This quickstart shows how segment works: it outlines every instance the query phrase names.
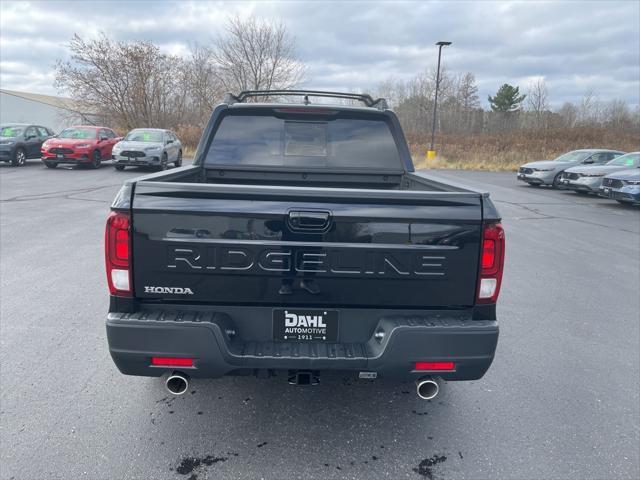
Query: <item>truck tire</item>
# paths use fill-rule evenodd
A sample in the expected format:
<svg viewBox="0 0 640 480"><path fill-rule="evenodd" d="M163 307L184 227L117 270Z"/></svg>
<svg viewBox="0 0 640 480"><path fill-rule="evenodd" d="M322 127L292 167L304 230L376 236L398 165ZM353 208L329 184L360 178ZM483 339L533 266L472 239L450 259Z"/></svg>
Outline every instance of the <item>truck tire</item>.
<svg viewBox="0 0 640 480"><path fill-rule="evenodd" d="M179 150L177 158L175 162L174 163L175 167L180 167L182 164L182 150Z"/></svg>
<svg viewBox="0 0 640 480"><path fill-rule="evenodd" d="M26 152L23 148L20 147L15 150L13 157L11 161L12 166L20 167L25 165L27 157Z"/></svg>
<svg viewBox="0 0 640 480"><path fill-rule="evenodd" d="M125 168L125 166L123 165L115 165L115 169L118 171L123 171Z"/></svg>
<svg viewBox="0 0 640 480"><path fill-rule="evenodd" d="M46 167L52 169L53 169L57 167L57 163L51 162L44 162Z"/></svg>
<svg viewBox="0 0 640 480"><path fill-rule="evenodd" d="M552 184L552 188L554 188L556 189L560 187L560 179L562 175L562 172L559 172L554 178Z"/></svg>

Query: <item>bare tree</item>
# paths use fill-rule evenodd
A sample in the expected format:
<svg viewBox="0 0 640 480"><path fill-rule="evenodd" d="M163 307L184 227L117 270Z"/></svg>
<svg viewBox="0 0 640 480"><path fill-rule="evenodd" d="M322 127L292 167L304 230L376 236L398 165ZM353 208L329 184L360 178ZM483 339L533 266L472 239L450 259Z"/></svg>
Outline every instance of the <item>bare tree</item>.
<svg viewBox="0 0 640 480"><path fill-rule="evenodd" d="M296 57L294 39L290 36L282 23L265 21L252 17L245 19L235 16L228 21L225 36L219 38L213 51L213 58L218 66L216 70L220 84L229 91L280 89L289 89L297 86L302 82L304 74L304 66Z"/></svg>
<svg viewBox="0 0 640 480"><path fill-rule="evenodd" d="M527 106L527 110L532 113L534 124L535 129L544 129L547 125L547 113L549 109L547 88L544 79L538 79L530 84L526 100Z"/></svg>
<svg viewBox="0 0 640 480"><path fill-rule="evenodd" d="M604 108L604 114L607 125L619 130L624 130L632 125L632 118L628 107L625 101L617 99L614 99L607 103Z"/></svg>
<svg viewBox="0 0 640 480"><path fill-rule="evenodd" d="M97 39L86 41L76 34L67 45L72 54L70 61L58 61L56 65L56 84L58 88L66 90L76 99L91 107L115 126L126 129L142 126L170 127L179 123L184 112L186 91L182 79L182 62L178 57L162 54L157 46L147 41L129 43L112 41L103 33Z"/></svg>
<svg viewBox="0 0 640 480"><path fill-rule="evenodd" d="M412 135L422 135L431 128L433 105L435 94L436 70L427 70L407 81L400 81L388 78L379 84L376 90L377 95L388 98L390 104L396 111L405 131ZM453 77L443 68L440 73L439 99L437 120L439 124L439 131L443 133L468 133L482 128L482 111L474 75L469 72Z"/></svg>
<svg viewBox="0 0 640 480"><path fill-rule="evenodd" d="M578 108L573 104L569 102L565 102L562 106L557 112L561 120L561 126L567 128L573 128L576 124L578 116Z"/></svg>
<svg viewBox="0 0 640 480"><path fill-rule="evenodd" d="M466 111L470 111L480 107L480 102L478 92L478 88L475 81L475 77L471 72L467 72L459 77L457 83L457 90L456 94L457 100L462 109Z"/></svg>
<svg viewBox="0 0 640 480"><path fill-rule="evenodd" d="M598 99L592 90L588 90L582 98L578 110L578 124L585 126L591 126L598 125L600 121L600 110L601 108Z"/></svg>
<svg viewBox="0 0 640 480"><path fill-rule="evenodd" d="M396 98L391 102L396 110L404 129L411 134L415 135L424 133L431 129L433 105L435 95L436 77L436 69L429 69L405 82L396 82L391 88ZM454 96L455 90L454 82L445 69L441 67L440 76L439 95L438 122L444 125L450 124L448 115L450 99Z"/></svg>
<svg viewBox="0 0 640 480"><path fill-rule="evenodd" d="M637 132L640 128L640 104L636 104L633 114L631 114L631 124L632 128L635 128Z"/></svg>
<svg viewBox="0 0 640 480"><path fill-rule="evenodd" d="M455 132L462 132L466 133L474 129L475 112L480 108L480 102L478 92L478 88L475 81L475 77L471 72L467 72L458 76L455 87L455 102L453 107L454 111L453 125Z"/></svg>
<svg viewBox="0 0 640 480"><path fill-rule="evenodd" d="M395 108L407 97L406 88L406 83L392 77L388 77L379 83L373 93L375 97L381 97L387 99L388 103L391 108Z"/></svg>
<svg viewBox="0 0 640 480"><path fill-rule="evenodd" d="M215 62L213 51L211 47L194 44L191 48L189 57L185 62L186 83L189 93L188 101L190 114L194 118L188 119L192 122L202 124L207 120L216 104L221 100L225 92L225 89L220 80L220 75L218 67Z"/></svg>

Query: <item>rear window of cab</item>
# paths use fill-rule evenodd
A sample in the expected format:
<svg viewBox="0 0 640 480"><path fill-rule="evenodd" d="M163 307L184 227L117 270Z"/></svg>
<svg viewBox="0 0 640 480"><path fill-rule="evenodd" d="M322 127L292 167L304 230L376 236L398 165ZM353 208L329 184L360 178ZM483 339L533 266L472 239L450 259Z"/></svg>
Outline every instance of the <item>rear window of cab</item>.
<svg viewBox="0 0 640 480"><path fill-rule="evenodd" d="M208 148L205 159L205 166L284 167L311 169L356 169L371 168L396 170L401 167L401 159L391 128L384 117L372 116L361 118L325 115L286 115L233 113L223 117Z"/></svg>

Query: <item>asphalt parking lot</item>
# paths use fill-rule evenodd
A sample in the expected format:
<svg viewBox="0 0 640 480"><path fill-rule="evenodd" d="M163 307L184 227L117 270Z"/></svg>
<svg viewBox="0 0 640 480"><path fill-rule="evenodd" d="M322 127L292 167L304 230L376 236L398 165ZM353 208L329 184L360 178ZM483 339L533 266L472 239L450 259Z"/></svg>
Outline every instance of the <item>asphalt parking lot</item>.
<svg viewBox="0 0 640 480"><path fill-rule="evenodd" d="M427 403L418 399L413 384L355 381L339 375L325 375L318 387L292 387L282 378L263 380L248 377L192 382L189 394L171 399L159 379L125 377L117 371L108 354L104 326L108 302L103 263L103 232L108 206L124 179L141 175L141 170L116 172L108 163L98 170L47 169L34 159L21 169L0 164L0 316L1 479L312 479L426 478L431 480L500 478L513 479L640 478L640 403L640 210L598 198L527 186L515 180L515 174L443 170L436 175L489 190L503 216L507 239L507 262L499 308L501 335L495 362L482 381L447 384L439 398Z"/></svg>

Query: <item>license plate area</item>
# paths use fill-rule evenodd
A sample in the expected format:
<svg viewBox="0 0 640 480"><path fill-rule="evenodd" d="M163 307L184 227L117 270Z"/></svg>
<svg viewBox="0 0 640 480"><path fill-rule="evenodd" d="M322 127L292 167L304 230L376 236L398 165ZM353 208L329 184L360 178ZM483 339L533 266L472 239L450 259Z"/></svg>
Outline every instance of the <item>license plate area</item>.
<svg viewBox="0 0 640 480"><path fill-rule="evenodd" d="M336 342L338 338L339 314L338 310L312 309L274 309L272 313L273 339L278 341L317 342Z"/></svg>
<svg viewBox="0 0 640 480"><path fill-rule="evenodd" d="M56 157L58 159L64 159L64 154L57 154Z"/></svg>

